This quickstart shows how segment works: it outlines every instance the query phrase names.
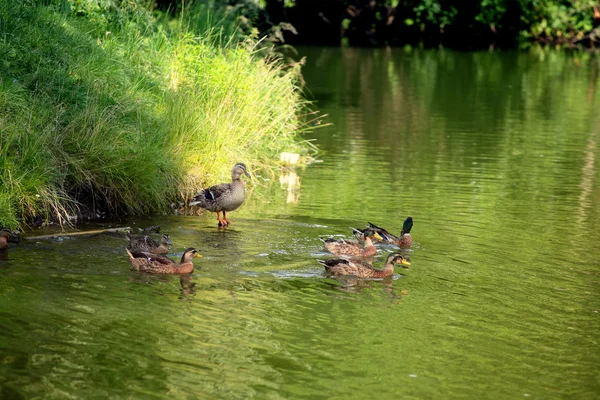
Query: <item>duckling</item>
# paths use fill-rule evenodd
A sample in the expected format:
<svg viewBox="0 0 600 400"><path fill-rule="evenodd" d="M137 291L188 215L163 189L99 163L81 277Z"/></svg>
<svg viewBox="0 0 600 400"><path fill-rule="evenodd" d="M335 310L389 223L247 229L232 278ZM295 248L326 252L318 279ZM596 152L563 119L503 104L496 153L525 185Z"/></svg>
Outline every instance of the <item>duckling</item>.
<svg viewBox="0 0 600 400"><path fill-rule="evenodd" d="M326 249L333 254L340 256L363 257L367 257L374 256L377 251L372 241L372 237L378 240L384 240L376 231L367 228L363 234L365 238L364 247L358 242L349 242L343 239L339 239L337 240L332 238L326 239L320 239L323 241L325 249Z"/></svg>
<svg viewBox="0 0 600 400"><path fill-rule="evenodd" d="M391 243L401 247L408 247L412 245L412 237L410 234L413 225L413 221L412 217L408 217L403 223L403 227L400 234L400 237L390 234L388 231L369 222L369 226L365 229L371 229L378 233L383 239L383 242ZM355 236L361 240L364 235L364 230L361 230L352 228L355 232Z"/></svg>
<svg viewBox="0 0 600 400"><path fill-rule="evenodd" d="M324 266L327 272L334 276L339 276L352 275L361 278L381 278L393 275L394 265L400 262L405 269L411 264L401 255L396 253L391 253L388 256L384 266L381 270L373 268L373 266L366 262L354 259L349 260L345 259L317 260L317 261Z"/></svg>
<svg viewBox="0 0 600 400"><path fill-rule="evenodd" d="M132 253L128 248L126 250L130 258L133 270L147 273L160 274L188 274L193 272L194 268L192 258L199 258L202 256L193 248L187 248L183 254L180 263L178 264L173 260L165 256L152 254L146 252Z"/></svg>
<svg viewBox="0 0 600 400"><path fill-rule="evenodd" d="M194 201L190 202L189 206L197 205L210 211L217 213L218 223L219 227L227 226L231 223L226 217L226 212L235 210L241 206L245 199L245 189L243 181L241 179L241 175L244 174L248 177L250 177L245 164L241 163L236 163L232 171L232 182L215 185L203 190L194 197ZM220 212L223 212L223 217L221 218Z"/></svg>
<svg viewBox="0 0 600 400"><path fill-rule="evenodd" d="M146 252L154 254L167 254L169 251L169 245L172 245L169 234L163 234L160 243L148 236L132 236L129 234L125 235L129 240L128 249L135 253L136 252Z"/></svg>

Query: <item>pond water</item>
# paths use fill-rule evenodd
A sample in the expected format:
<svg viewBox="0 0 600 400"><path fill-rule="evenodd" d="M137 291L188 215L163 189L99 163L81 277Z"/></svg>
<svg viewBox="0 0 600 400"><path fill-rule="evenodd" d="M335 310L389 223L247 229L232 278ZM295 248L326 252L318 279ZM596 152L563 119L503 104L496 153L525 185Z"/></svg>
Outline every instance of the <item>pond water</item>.
<svg viewBox="0 0 600 400"><path fill-rule="evenodd" d="M590 399L600 397L600 89L598 57L589 54L541 53L507 53L307 48L299 51L308 58L304 70L308 91L331 124L307 135L319 145L318 162L282 173L280 182L265 183L258 175L243 208L228 215L233 224L226 230L217 231L215 215L140 217L109 226L144 227L157 224L172 237L175 258L191 245L203 253L192 276L148 276L130 271L122 236L106 235L26 241L12 247L0 263L0 399L37 398L212 398L309 399L386 398L567 398ZM339 281L326 277L316 259L330 257L323 251L319 236L336 235L350 237L349 226L362 227L369 221L398 233L406 216L414 217L413 246L407 253L413 265L385 281ZM383 246L375 260L377 266L394 247Z"/></svg>

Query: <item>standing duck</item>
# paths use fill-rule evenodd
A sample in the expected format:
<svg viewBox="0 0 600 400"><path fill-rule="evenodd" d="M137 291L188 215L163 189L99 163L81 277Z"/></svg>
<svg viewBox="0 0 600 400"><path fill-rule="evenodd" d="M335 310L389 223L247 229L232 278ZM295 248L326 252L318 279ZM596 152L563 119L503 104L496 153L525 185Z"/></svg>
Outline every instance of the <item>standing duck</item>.
<svg viewBox="0 0 600 400"><path fill-rule="evenodd" d="M408 247L412 245L412 237L410 234L413 225L413 221L412 217L409 217L404 221L402 231L401 229L400 237L390 234L388 231L369 222L369 226L364 230L357 230L353 228L353 231L355 231L355 235L361 240L364 235L364 231L371 229L378 233L383 239L383 242L391 243L401 247Z"/></svg>
<svg viewBox="0 0 600 400"><path fill-rule="evenodd" d="M244 163L236 163L232 171L232 182L215 185L203 190L194 197L193 201L188 204L191 206L197 205L212 212L217 212L218 226L220 227L229 225L230 221L226 217L226 212L235 210L245 201L245 189L243 181L241 179L241 175L244 174L249 178L250 176ZM219 214L223 211L223 217Z"/></svg>
<svg viewBox="0 0 600 400"><path fill-rule="evenodd" d="M331 238L327 239L320 239L323 241L325 249L335 255L341 256L362 257L367 257L374 256L377 251L373 244L372 237L380 241L384 240L378 233L371 229L366 228L364 233L362 233L365 239L364 246L359 243L353 242L348 242L343 239L335 239Z"/></svg>
<svg viewBox="0 0 600 400"><path fill-rule="evenodd" d="M130 234L126 234L129 241L128 249L135 253L137 252L141 253L146 252L154 254L167 254L169 251L169 245L172 245L170 238L168 234L163 234L160 243L148 236L131 236Z"/></svg>
<svg viewBox="0 0 600 400"><path fill-rule="evenodd" d="M147 252L133 253L128 249L126 250L130 258L133 270L147 273L160 274L188 274L193 272L194 268L192 258L199 258L202 256L193 248L187 248L183 254L179 264L173 260L165 256L152 254Z"/></svg>
<svg viewBox="0 0 600 400"><path fill-rule="evenodd" d="M354 259L353 260L343 259L318 260L316 261L323 265L328 273L334 276L342 276L351 275L360 278L382 278L393 275L394 265L400 262L405 269L411 264L401 255L396 253L389 254L382 270L376 269L370 264L366 262Z"/></svg>

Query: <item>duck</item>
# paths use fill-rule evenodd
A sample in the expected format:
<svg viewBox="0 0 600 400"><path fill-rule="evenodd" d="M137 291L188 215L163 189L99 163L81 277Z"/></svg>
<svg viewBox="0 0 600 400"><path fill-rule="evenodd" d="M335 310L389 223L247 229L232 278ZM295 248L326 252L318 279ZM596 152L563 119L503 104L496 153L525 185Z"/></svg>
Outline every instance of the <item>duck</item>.
<svg viewBox="0 0 600 400"><path fill-rule="evenodd" d="M325 249L335 255L341 256L362 257L368 257L373 256L378 252L373 244L372 238L382 241L383 239L378 233L371 229L365 229L364 236L364 246L357 242L350 242L343 239L335 239L331 238L327 239L322 239Z"/></svg>
<svg viewBox="0 0 600 400"><path fill-rule="evenodd" d="M234 211L241 206L245 199L245 187L240 175L244 174L249 178L250 176L244 163L236 163L232 170L232 179L231 183L224 183L212 186L199 192L188 205L193 206L197 205L202 208L217 213L218 223L219 227L229 226L230 222L226 216L226 212ZM220 216L222 211L223 217Z"/></svg>
<svg viewBox="0 0 600 400"><path fill-rule="evenodd" d="M132 269L136 271L154 274L188 274L194 272L193 258L200 258L201 256L195 248L190 247L185 250L179 264L170 258L162 255L157 255L146 252L133 252L126 248L128 254L132 265Z"/></svg>
<svg viewBox="0 0 600 400"><path fill-rule="evenodd" d="M163 234L160 243L155 240L149 236L132 236L129 234L127 234L127 238L129 241L129 245L126 247L133 252L146 252L154 254L167 254L169 251L169 245L172 245L169 234Z"/></svg>
<svg viewBox="0 0 600 400"><path fill-rule="evenodd" d="M0 251L6 251L8 248L8 239L13 237L9 231L5 230L0 230Z"/></svg>
<svg viewBox="0 0 600 400"><path fill-rule="evenodd" d="M317 260L317 262L323 265L328 273L333 276L344 276L351 275L360 278L383 278L393 275L395 265L399 263L406 269L411 264L403 256L397 253L390 253L387 258L383 268L381 269L376 269L370 264L364 261L355 259L341 259Z"/></svg>
<svg viewBox="0 0 600 400"><path fill-rule="evenodd" d="M355 234L355 236L361 240L363 240L364 235L364 231L367 229L371 229L378 233L383 239L381 241L394 244L401 247L408 247L412 245L412 236L409 234L413 226L413 220L410 216L403 222L403 227L400 234L400 237L391 234L386 230L374 224L369 222L369 226L365 230L356 229L352 228Z"/></svg>

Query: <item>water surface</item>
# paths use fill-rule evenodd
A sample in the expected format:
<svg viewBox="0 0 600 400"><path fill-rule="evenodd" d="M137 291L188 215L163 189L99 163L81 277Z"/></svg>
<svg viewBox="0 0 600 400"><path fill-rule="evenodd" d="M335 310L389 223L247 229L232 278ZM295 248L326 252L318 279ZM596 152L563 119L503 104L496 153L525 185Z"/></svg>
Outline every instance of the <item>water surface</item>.
<svg viewBox="0 0 600 400"><path fill-rule="evenodd" d="M356 399L373 398L567 398L590 399L600 397L600 295L600 112L599 60L591 55L504 53L307 48L299 51L308 58L304 70L308 91L331 124L308 135L318 141L320 163L282 172L281 181L254 186L244 207L230 215L232 226L223 232L216 229L216 216L161 216L126 220L114 225L140 227L158 224L171 235L177 259L185 247L196 246L203 255L191 277L149 276L130 271L122 237L112 235L27 241L12 247L0 265L0 398L265 398ZM398 233L407 215L414 217L413 246L407 253L413 265L385 281L338 281L326 277L315 259L328 257L317 238L326 235L350 236L349 227L374 222ZM376 261L379 266L392 247L382 247Z"/></svg>

